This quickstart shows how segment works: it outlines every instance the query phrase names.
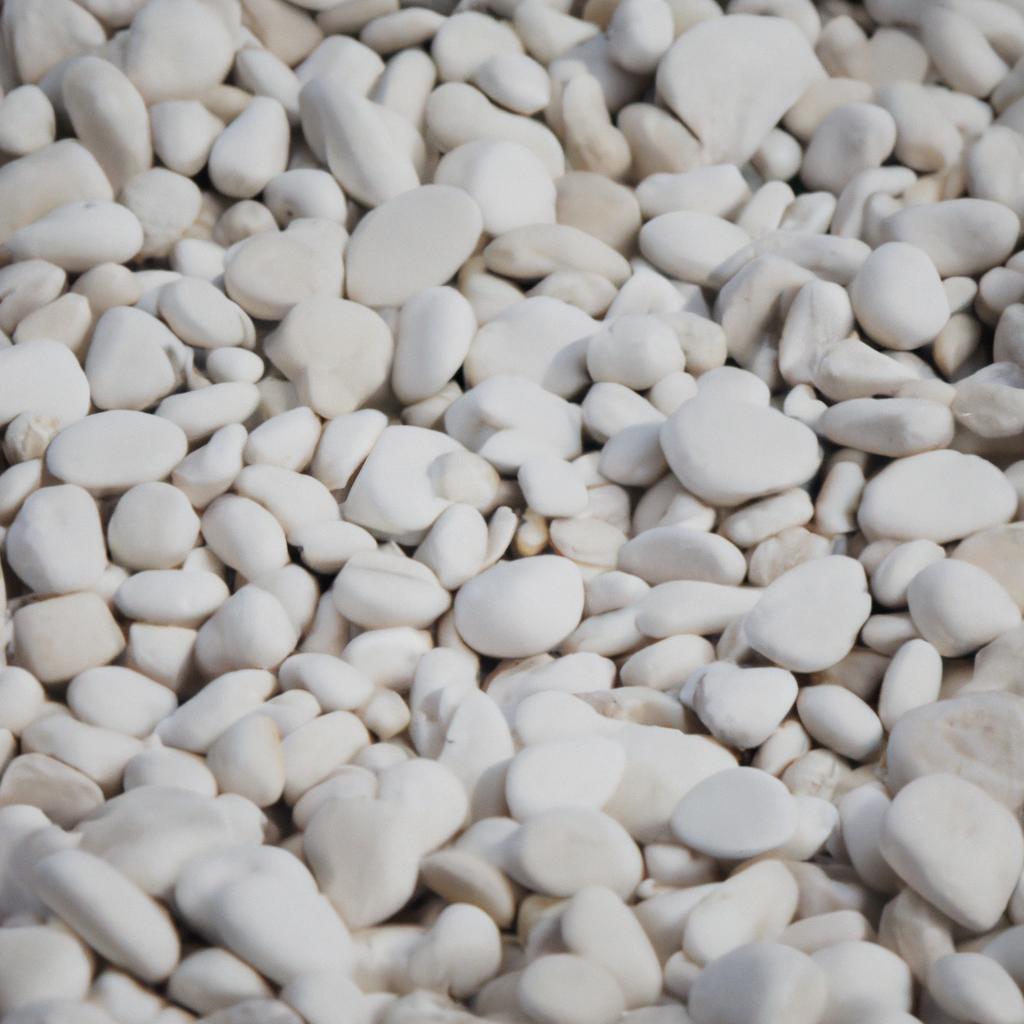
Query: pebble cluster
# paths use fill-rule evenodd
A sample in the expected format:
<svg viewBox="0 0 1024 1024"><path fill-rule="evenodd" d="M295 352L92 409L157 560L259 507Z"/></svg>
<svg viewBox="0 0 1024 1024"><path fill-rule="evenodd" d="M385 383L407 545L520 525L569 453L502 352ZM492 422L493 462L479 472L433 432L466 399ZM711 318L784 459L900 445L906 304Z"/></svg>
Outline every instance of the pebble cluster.
<svg viewBox="0 0 1024 1024"><path fill-rule="evenodd" d="M3 0L0 28L0 1020L26 1024L1024 1024L1024 246L1024 0L378 0Z"/></svg>

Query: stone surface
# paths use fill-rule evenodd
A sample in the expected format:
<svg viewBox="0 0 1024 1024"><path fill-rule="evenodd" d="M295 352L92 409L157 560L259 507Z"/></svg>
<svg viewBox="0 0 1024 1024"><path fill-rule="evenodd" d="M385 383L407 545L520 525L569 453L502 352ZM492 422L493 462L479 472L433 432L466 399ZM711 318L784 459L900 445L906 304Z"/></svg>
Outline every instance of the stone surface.
<svg viewBox="0 0 1024 1024"><path fill-rule="evenodd" d="M350 241L347 252L347 291L350 298L370 306L400 305L423 288L445 284L473 250L482 228L482 218L478 205L463 190L441 185L426 185L403 193L374 210L360 222Z"/></svg>
<svg viewBox="0 0 1024 1024"><path fill-rule="evenodd" d="M713 504L732 507L754 498L776 493L806 482L817 472L821 457L816 438L807 427L775 410L745 402L699 397L684 403L662 428L661 443L670 467L683 485L699 497Z"/></svg>
<svg viewBox="0 0 1024 1024"><path fill-rule="evenodd" d="M870 614L871 603L862 566L846 556L829 556L809 561L786 572L770 585L745 620L744 627L748 640L754 648L776 663L793 671L819 671L837 663L850 651L862 626Z"/></svg>
<svg viewBox="0 0 1024 1024"><path fill-rule="evenodd" d="M806 39L792 23L781 18L768 20L739 14L728 19L703 21L675 42L658 67L657 84L660 93L668 105L702 142L709 163L742 163L751 157L768 133L823 72Z"/></svg>
<svg viewBox="0 0 1024 1024"><path fill-rule="evenodd" d="M671 821L673 834L690 848L718 859L740 860L759 855L784 844L793 836L797 826L797 809L795 801L783 784L766 773L754 768L735 768L714 774L697 785L682 799L673 812Z"/></svg>
<svg viewBox="0 0 1024 1024"><path fill-rule="evenodd" d="M514 562L504 563L487 570L459 590L454 605L456 627L466 643L481 653L498 657L523 657L542 653L558 645L578 624L583 609L583 586L578 570L570 560L554 556L540 556Z"/></svg>
<svg viewBox="0 0 1024 1024"><path fill-rule="evenodd" d="M902 788L885 815L880 850L898 875L928 901L959 924L974 931L985 931L1002 916L1024 863L1024 844L1018 823L1006 808L972 783L945 773L919 777Z"/></svg>
<svg viewBox="0 0 1024 1024"><path fill-rule="evenodd" d="M925 539L944 543L1008 521L1015 514L1016 498L1006 478L996 467L977 456L949 450L923 453L894 461L869 480L865 488L858 513L858 521L869 538L883 537L900 540Z"/></svg>

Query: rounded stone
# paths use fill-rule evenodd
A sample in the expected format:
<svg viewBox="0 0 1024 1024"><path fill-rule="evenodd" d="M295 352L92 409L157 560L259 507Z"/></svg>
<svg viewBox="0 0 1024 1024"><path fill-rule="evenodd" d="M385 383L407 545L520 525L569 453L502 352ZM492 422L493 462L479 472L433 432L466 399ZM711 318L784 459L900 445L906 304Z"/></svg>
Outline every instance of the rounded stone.
<svg viewBox="0 0 1024 1024"><path fill-rule="evenodd" d="M798 822L798 805L783 783L766 772L751 767L738 767L716 773L696 785L678 804L672 814L671 823L672 832L679 840L692 849L717 859L740 860L759 855L782 845L794 835Z"/></svg>
<svg viewBox="0 0 1024 1024"><path fill-rule="evenodd" d="M711 504L731 507L759 497L783 491L807 482L817 472L821 459L817 438L807 426L772 408L723 398L699 396L684 403L662 426L661 444L670 467L684 487Z"/></svg>
<svg viewBox="0 0 1024 1024"><path fill-rule="evenodd" d="M454 610L456 627L465 642L480 653L499 658L529 657L555 648L579 623L583 612L584 592L582 577L575 563L559 556L543 555L496 564L465 584L456 595Z"/></svg>
<svg viewBox="0 0 1024 1024"><path fill-rule="evenodd" d="M927 539L942 544L1009 521L1017 509L1017 494L1007 478L994 464L978 456L949 449L923 453L892 461L867 482L858 511L858 523L869 539L885 538L899 540Z"/></svg>
<svg viewBox="0 0 1024 1024"><path fill-rule="evenodd" d="M46 466L54 476L67 483L76 484L97 495L120 493L138 484L164 479L187 454L188 442L182 429L165 418L136 411L112 410L94 414L67 427L56 436L47 450Z"/></svg>
<svg viewBox="0 0 1024 1024"><path fill-rule="evenodd" d="M400 194L366 214L356 227L346 251L347 291L350 299L375 307L400 305L424 288L445 284L472 253L482 231L482 218L479 206L464 190L444 185L424 185Z"/></svg>
<svg viewBox="0 0 1024 1024"><path fill-rule="evenodd" d="M744 632L751 646L774 663L795 672L813 672L829 668L848 654L871 611L871 600L863 567L855 559L837 555L819 558L803 563L784 573L766 588L757 604L744 620Z"/></svg>
<svg viewBox="0 0 1024 1024"><path fill-rule="evenodd" d="M1016 817L982 789L954 775L936 774L914 779L897 794L885 815L880 846L883 856L906 883L948 917L975 934L993 927L1003 914L1024 867L1024 840Z"/></svg>

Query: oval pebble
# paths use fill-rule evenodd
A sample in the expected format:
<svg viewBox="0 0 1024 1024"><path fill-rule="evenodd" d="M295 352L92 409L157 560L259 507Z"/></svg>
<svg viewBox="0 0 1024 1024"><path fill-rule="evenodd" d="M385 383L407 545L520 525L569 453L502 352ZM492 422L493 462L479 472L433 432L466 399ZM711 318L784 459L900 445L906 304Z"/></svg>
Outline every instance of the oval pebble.
<svg viewBox="0 0 1024 1024"><path fill-rule="evenodd" d="M688 1005L695 1024L753 1024L763 1021L787 1021L791 1024L811 1024L821 1020L827 1003L828 986L824 972L805 953L777 943L754 943L720 957L702 971L691 990Z"/></svg>
<svg viewBox="0 0 1024 1024"><path fill-rule="evenodd" d="M942 544L1008 521L1016 510L1016 495L1004 474L993 464L975 455L949 450L922 453L893 461L867 482L858 512L858 521L869 539L882 537L899 540L927 539Z"/></svg>
<svg viewBox="0 0 1024 1024"><path fill-rule="evenodd" d="M718 859L739 860L759 855L784 844L793 836L798 823L797 805L784 785L767 773L754 768L739 767L716 773L696 785L672 811L671 824L673 834L690 848Z"/></svg>
<svg viewBox="0 0 1024 1024"><path fill-rule="evenodd" d="M525 657L542 653L558 645L578 625L583 609L583 584L577 567L569 559L547 555L510 562L503 562L483 572L460 589L454 601L455 624L466 643L481 653L496 657Z"/></svg>
<svg viewBox="0 0 1024 1024"><path fill-rule="evenodd" d="M871 601L863 568L853 559L843 556L829 556L805 562L784 573L767 588L744 622L747 637L752 647L782 667L799 672L819 671L835 664L848 654L871 611Z"/></svg>
<svg viewBox="0 0 1024 1024"><path fill-rule="evenodd" d="M885 816L880 847L883 856L905 882L942 912L975 933L987 930L1002 916L1024 864L1024 846L1020 826L1011 813L975 785L949 774L933 774L913 780L896 795Z"/></svg>
<svg viewBox="0 0 1024 1024"><path fill-rule="evenodd" d="M535 814L563 807L588 807L600 810L616 791L625 769L625 755L621 746L599 735L532 744L516 755L509 764L505 785L506 797L512 816L522 821Z"/></svg>
<svg viewBox="0 0 1024 1024"><path fill-rule="evenodd" d="M858 320L872 338L887 347L900 350L916 349L934 340L948 320L948 312L944 305L942 284L938 273L925 252L913 245L899 242L889 242L875 250L865 261L851 284L850 293L854 312Z"/></svg>
<svg viewBox="0 0 1024 1024"><path fill-rule="evenodd" d="M701 498L715 505L735 506L754 498L779 492L806 482L817 472L821 457L816 437L805 425L770 408L727 399L697 397L683 404L661 429L661 444L669 464L683 486Z"/></svg>
<svg viewBox="0 0 1024 1024"><path fill-rule="evenodd" d="M94 413L60 432L47 449L46 466L54 476L67 483L76 484L97 495L120 493L138 484L164 479L185 456L188 446L185 434L179 426L163 418L140 412L121 410Z"/></svg>
<svg viewBox="0 0 1024 1024"><path fill-rule="evenodd" d="M368 306L400 305L422 289L445 284L474 249L482 228L480 208L465 191L445 185L425 185L402 193L368 213L358 225L349 243L346 255L348 296Z"/></svg>
<svg viewBox="0 0 1024 1024"><path fill-rule="evenodd" d="M911 581L907 594L910 613L916 629L945 657L955 657L967 654L1020 625L1020 612L1016 604L999 582L983 570L957 559L945 559L924 569Z"/></svg>
<svg viewBox="0 0 1024 1024"><path fill-rule="evenodd" d="M608 971L580 956L569 954L552 954L537 959L524 970L518 981L516 992L519 1004L531 1019L543 1024L611 1024L620 1019L625 1006L622 990Z"/></svg>
<svg viewBox="0 0 1024 1024"><path fill-rule="evenodd" d="M180 943L169 916L163 908L112 867L99 858L79 850L67 849L53 854L38 863L32 873L35 891L46 906L64 920L103 956L144 980L153 983L165 980L179 961Z"/></svg>
<svg viewBox="0 0 1024 1024"><path fill-rule="evenodd" d="M511 838L510 871L515 878L535 891L551 896L570 896L589 885L604 885L625 899L633 892L642 875L640 851L627 832L612 818L596 809L577 807L552 810L532 815ZM570 849L577 852L566 859L564 851Z"/></svg>

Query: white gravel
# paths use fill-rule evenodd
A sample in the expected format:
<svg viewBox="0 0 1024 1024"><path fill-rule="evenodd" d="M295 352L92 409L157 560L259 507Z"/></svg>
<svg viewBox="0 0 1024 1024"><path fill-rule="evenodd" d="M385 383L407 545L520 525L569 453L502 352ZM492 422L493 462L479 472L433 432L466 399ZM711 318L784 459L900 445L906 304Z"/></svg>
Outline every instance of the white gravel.
<svg viewBox="0 0 1024 1024"><path fill-rule="evenodd" d="M368 0L0 0L0 1021L20 1024L1024 1024L1024 249L1024 7L1019 0Z"/></svg>

